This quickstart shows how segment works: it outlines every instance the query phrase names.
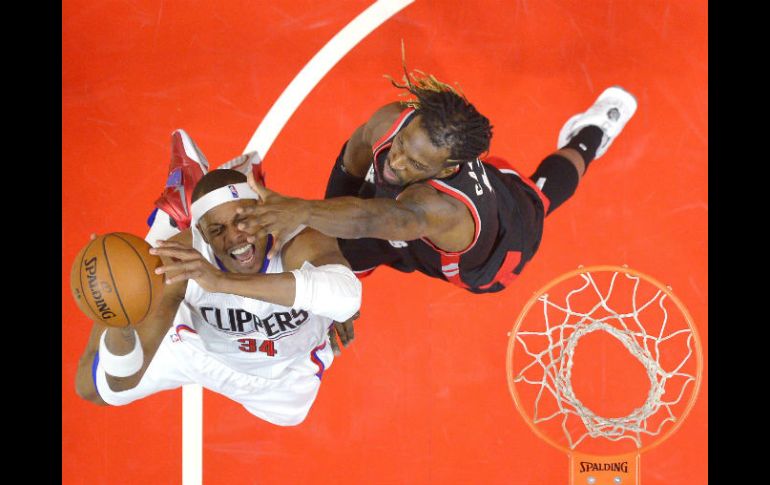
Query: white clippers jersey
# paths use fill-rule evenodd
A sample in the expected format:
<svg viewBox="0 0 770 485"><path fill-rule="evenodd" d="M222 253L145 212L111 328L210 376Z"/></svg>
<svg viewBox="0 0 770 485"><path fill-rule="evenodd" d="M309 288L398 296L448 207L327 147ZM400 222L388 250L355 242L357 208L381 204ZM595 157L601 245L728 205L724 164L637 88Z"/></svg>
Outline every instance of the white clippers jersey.
<svg viewBox="0 0 770 485"><path fill-rule="evenodd" d="M306 311L230 294L206 292L193 280L188 280L186 293L174 323L182 340L207 351L227 365L237 371L266 378L272 378L279 375L295 361L307 359L310 353L325 342L329 326L333 323L331 318L310 314ZM193 229L193 245L208 261L222 269L211 249ZM263 269L263 273L279 273L283 271L280 251Z"/></svg>

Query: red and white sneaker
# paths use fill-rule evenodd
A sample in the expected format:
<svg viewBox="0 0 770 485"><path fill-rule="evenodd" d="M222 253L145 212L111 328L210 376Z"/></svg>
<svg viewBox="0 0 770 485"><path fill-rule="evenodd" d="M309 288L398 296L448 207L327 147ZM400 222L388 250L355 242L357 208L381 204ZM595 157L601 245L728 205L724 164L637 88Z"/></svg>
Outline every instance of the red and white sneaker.
<svg viewBox="0 0 770 485"><path fill-rule="evenodd" d="M198 182L209 169L209 164L206 158L189 135L183 129L177 129L172 133L171 150L171 159L168 176L164 191L154 203L157 207L168 214L179 230L189 229L191 222L191 214L190 210L192 193L194 188Z"/></svg>
<svg viewBox="0 0 770 485"><path fill-rule="evenodd" d="M216 169L231 169L236 170L246 175L250 172L253 174L255 180L264 186L265 184L264 180L265 178L261 163L262 161L257 151L252 151L234 158L229 161L222 164Z"/></svg>

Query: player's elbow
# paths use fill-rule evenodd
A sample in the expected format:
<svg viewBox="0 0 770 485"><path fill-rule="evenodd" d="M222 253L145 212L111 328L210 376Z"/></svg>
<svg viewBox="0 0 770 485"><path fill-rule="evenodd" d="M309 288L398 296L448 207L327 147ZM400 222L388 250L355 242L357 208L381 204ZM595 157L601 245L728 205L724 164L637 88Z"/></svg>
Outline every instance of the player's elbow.
<svg viewBox="0 0 770 485"><path fill-rule="evenodd" d="M93 389L85 389L79 386L76 386L76 393L80 398L84 400L100 406L108 406L108 404L102 400L98 393Z"/></svg>
<svg viewBox="0 0 770 485"><path fill-rule="evenodd" d="M340 285L341 291L345 296L341 299L340 316L334 320L336 321L344 321L349 319L359 311L362 303L362 283L350 269L344 276L345 282Z"/></svg>
<svg viewBox="0 0 770 485"><path fill-rule="evenodd" d="M362 300L362 283L349 268L337 264L336 267L327 266L327 289L329 296L326 300L335 302L324 311L325 316L331 317L334 321L345 321L352 317L360 309Z"/></svg>
<svg viewBox="0 0 770 485"><path fill-rule="evenodd" d="M90 370L87 366L81 365L78 369L75 381L75 392L81 399L99 405L104 406L108 404L101 399L96 389Z"/></svg>
<svg viewBox="0 0 770 485"><path fill-rule="evenodd" d="M367 225L364 231L367 237L372 237L378 239L408 241L419 239L426 236L428 229L428 223L423 213L414 211L410 209L396 208L389 213L384 217L371 219L366 221Z"/></svg>
<svg viewBox="0 0 770 485"><path fill-rule="evenodd" d="M428 231L428 226L423 220L417 220L413 218L408 219L405 219L391 231L391 237L386 238L389 240L402 241L411 241L427 237Z"/></svg>
<svg viewBox="0 0 770 485"><path fill-rule="evenodd" d="M340 264L327 264L317 268L312 266L301 268L295 272L296 284L296 293L294 306L337 321L344 321L350 318L360 309L362 297L362 283L348 267Z"/></svg>

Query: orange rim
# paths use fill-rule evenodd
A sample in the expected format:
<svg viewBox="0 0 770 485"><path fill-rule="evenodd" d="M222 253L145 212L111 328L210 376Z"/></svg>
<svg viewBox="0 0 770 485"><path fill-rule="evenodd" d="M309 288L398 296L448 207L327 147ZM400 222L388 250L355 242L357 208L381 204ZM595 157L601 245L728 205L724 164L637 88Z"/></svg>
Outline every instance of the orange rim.
<svg viewBox="0 0 770 485"><path fill-rule="evenodd" d="M702 376L703 362L702 349L699 335L689 312L685 306L669 287L646 274L629 268L625 266L600 265L588 267L579 267L552 280L532 295L525 305L516 322L509 336L508 346L506 356L506 370L508 386L516 407L532 431L543 440L552 446L569 454L580 451L568 448L556 442L544 433L536 426L524 407L516 390L513 374L513 361L515 342L515 338L522 323L531 308L541 295L560 283L580 274L602 272L617 272L636 276L662 290L676 305L683 315L692 332L695 343L695 352L697 364L697 373L694 388L687 404L682 414L669 429L651 443L638 449L637 453L641 454L653 448L663 442L679 429L693 407L699 393ZM613 455L597 455L601 456L615 456Z"/></svg>

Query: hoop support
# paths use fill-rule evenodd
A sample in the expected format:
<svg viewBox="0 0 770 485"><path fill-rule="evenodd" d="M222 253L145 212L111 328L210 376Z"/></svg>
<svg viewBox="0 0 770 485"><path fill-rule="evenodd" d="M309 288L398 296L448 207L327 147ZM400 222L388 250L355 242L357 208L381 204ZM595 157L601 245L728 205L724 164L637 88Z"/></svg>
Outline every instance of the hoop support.
<svg viewBox="0 0 770 485"><path fill-rule="evenodd" d="M639 485L640 456L639 452L634 452L612 456L600 456L584 454L576 451L569 454L570 464L570 485Z"/></svg>

